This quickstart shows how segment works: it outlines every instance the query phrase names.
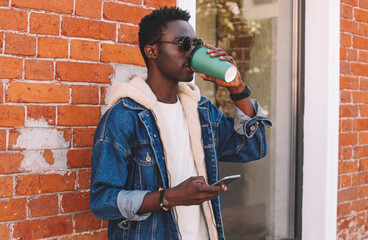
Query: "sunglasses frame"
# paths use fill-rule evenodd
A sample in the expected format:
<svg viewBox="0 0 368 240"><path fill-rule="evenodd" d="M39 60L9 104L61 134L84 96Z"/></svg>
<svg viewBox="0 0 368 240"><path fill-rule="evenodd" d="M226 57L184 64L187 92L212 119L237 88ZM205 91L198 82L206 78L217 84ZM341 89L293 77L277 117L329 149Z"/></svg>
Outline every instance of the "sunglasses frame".
<svg viewBox="0 0 368 240"><path fill-rule="evenodd" d="M184 37L182 40L178 41L163 41L157 40L153 42L152 42L151 46L152 45L155 43L172 43L177 44L185 51L186 51L190 50L193 46L195 47L204 45L204 43L202 39L200 38L195 38L193 39L189 37ZM188 41L187 39L189 39L189 43L188 49L184 49L187 47L184 47L184 41Z"/></svg>

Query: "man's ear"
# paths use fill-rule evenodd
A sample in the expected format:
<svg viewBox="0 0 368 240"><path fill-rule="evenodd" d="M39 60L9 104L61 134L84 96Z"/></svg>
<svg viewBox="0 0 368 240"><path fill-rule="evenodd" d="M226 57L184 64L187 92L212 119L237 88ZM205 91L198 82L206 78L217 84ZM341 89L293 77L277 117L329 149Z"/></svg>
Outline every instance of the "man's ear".
<svg viewBox="0 0 368 240"><path fill-rule="evenodd" d="M144 48L144 52L148 59L153 60L157 59L157 48L151 45L146 45Z"/></svg>

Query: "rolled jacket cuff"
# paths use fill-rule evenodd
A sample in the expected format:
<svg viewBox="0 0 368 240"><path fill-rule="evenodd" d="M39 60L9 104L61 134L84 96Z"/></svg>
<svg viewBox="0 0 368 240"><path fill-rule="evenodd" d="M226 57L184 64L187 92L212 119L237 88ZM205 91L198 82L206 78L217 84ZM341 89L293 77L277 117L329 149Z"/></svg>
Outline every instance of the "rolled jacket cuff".
<svg viewBox="0 0 368 240"><path fill-rule="evenodd" d="M132 191L122 190L118 193L117 200L117 205L122 216L126 219L132 221L142 221L146 219L150 216L151 213L141 214L143 215L138 215L137 212L140 208L142 204L143 200L145 196L149 191L136 190Z"/></svg>
<svg viewBox="0 0 368 240"><path fill-rule="evenodd" d="M249 138L251 138L255 133L258 129L260 123L267 127L272 127L272 123L266 116L261 113L261 108L259 105L258 101L254 99L250 99L253 106L254 112L255 110L256 115L252 118L242 112L239 108L235 106L235 123L234 128L237 133L247 136Z"/></svg>

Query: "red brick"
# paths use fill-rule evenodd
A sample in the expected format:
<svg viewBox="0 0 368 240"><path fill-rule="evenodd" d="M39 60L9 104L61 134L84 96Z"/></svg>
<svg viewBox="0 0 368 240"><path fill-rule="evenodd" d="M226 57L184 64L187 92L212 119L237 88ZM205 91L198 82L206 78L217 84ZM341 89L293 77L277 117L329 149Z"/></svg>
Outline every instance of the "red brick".
<svg viewBox="0 0 368 240"><path fill-rule="evenodd" d="M337 216L339 217L344 216L352 214L351 213L352 208L351 203L346 203L342 204L339 204L337 208Z"/></svg>
<svg viewBox="0 0 368 240"><path fill-rule="evenodd" d="M358 177L359 185L368 184L368 172L362 172L358 174Z"/></svg>
<svg viewBox="0 0 368 240"><path fill-rule="evenodd" d="M354 160L355 161L343 161L339 162L339 168L338 173L340 174L349 173L353 173L358 171L358 162Z"/></svg>
<svg viewBox="0 0 368 240"><path fill-rule="evenodd" d="M70 212L75 212L79 211L88 210L90 209L89 204L89 192L75 192L71 193L61 194L61 212L65 213Z"/></svg>
<svg viewBox="0 0 368 240"><path fill-rule="evenodd" d="M38 43L38 57L53 58L67 58L68 56L68 40L66 39L56 38L42 37L44 38L39 38Z"/></svg>
<svg viewBox="0 0 368 240"><path fill-rule="evenodd" d="M358 61L361 62L368 62L368 52L363 50L359 50L359 57Z"/></svg>
<svg viewBox="0 0 368 240"><path fill-rule="evenodd" d="M345 216L347 217L338 218L337 221L337 230L338 232L344 229L348 229L350 224L351 224L352 220L350 216Z"/></svg>
<svg viewBox="0 0 368 240"><path fill-rule="evenodd" d="M108 220L102 219L102 226L103 228L107 228L108 226Z"/></svg>
<svg viewBox="0 0 368 240"><path fill-rule="evenodd" d="M4 130L0 130L0 151L5 151L6 147L6 140L7 142L6 138L7 140L6 135L6 131Z"/></svg>
<svg viewBox="0 0 368 240"><path fill-rule="evenodd" d="M18 55L29 56L35 56L36 52L36 37L18 34L12 33L6 33L5 36L5 53L8 54Z"/></svg>
<svg viewBox="0 0 368 240"><path fill-rule="evenodd" d="M340 28L341 32L356 33L354 34L358 33L358 22L344 19L340 19Z"/></svg>
<svg viewBox="0 0 368 240"><path fill-rule="evenodd" d="M4 127L8 127L23 126L25 117L24 114L25 111L23 106L15 106L5 105L1 106L0 104L0 126Z"/></svg>
<svg viewBox="0 0 368 240"><path fill-rule="evenodd" d="M75 234L73 235L60 237L59 240L92 240L90 239L97 240L106 240L107 238L107 231L106 229L101 231L95 232L88 232L80 234Z"/></svg>
<svg viewBox="0 0 368 240"><path fill-rule="evenodd" d="M361 200L353 201L352 204L352 210L358 212L364 211L368 210L368 199L359 199Z"/></svg>
<svg viewBox="0 0 368 240"><path fill-rule="evenodd" d="M100 90L100 104L107 104L106 96L107 92L107 87L102 87L101 85Z"/></svg>
<svg viewBox="0 0 368 240"><path fill-rule="evenodd" d="M363 171L368 170L368 159L363 159L359 160L359 171Z"/></svg>
<svg viewBox="0 0 368 240"><path fill-rule="evenodd" d="M1 211L0 218L0 222L19 220L25 219L26 215L26 209L27 199L25 198L17 198L19 199L1 200L0 201L0 213Z"/></svg>
<svg viewBox="0 0 368 240"><path fill-rule="evenodd" d="M153 11L150 9L146 9L138 6L134 6L123 4L116 3L112 2L105 2L104 4L103 15L104 19L136 24L139 24L141 19L146 15L147 15Z"/></svg>
<svg viewBox="0 0 368 240"><path fill-rule="evenodd" d="M352 148L350 147L344 147L343 149L342 147L341 154L341 160L346 160L351 158L352 156Z"/></svg>
<svg viewBox="0 0 368 240"><path fill-rule="evenodd" d="M360 83L359 90L368 90L368 78L360 77Z"/></svg>
<svg viewBox="0 0 368 240"><path fill-rule="evenodd" d="M102 2L101 0L76 0L76 7L75 11L76 15L89 17L96 18L101 18Z"/></svg>
<svg viewBox="0 0 368 240"><path fill-rule="evenodd" d="M69 168L73 168L90 167L91 165L91 156L92 150L90 149L71 149L73 150L69 150L67 154L67 164Z"/></svg>
<svg viewBox="0 0 368 240"><path fill-rule="evenodd" d="M20 0L12 0L11 4L13 7L24 8L36 9L62 13L72 13L73 9L73 0L64 0L60 1L50 0L26 0L28 1Z"/></svg>
<svg viewBox="0 0 368 240"><path fill-rule="evenodd" d="M109 65L97 64L84 63L70 62L56 62L56 79L59 80L75 82L87 82L106 83L110 83L110 79L109 75L114 73L113 67Z"/></svg>
<svg viewBox="0 0 368 240"><path fill-rule="evenodd" d="M368 132L359 132L359 144L368 144Z"/></svg>
<svg viewBox="0 0 368 240"><path fill-rule="evenodd" d="M94 107L74 106L62 106L58 107L58 125L61 126L96 126L98 123L100 118L101 112L100 108L98 107Z"/></svg>
<svg viewBox="0 0 368 240"><path fill-rule="evenodd" d="M352 179L351 175L343 175L339 177L339 189L344 188L351 187L352 183Z"/></svg>
<svg viewBox="0 0 368 240"><path fill-rule="evenodd" d="M27 118L31 119L38 120L42 119L46 121L48 125L55 125L56 111L56 107L54 106L46 106L34 105L31 105L27 106Z"/></svg>
<svg viewBox="0 0 368 240"><path fill-rule="evenodd" d="M0 174L3 174L16 173L20 172L20 166L24 156L20 154L4 153L0 153Z"/></svg>
<svg viewBox="0 0 368 240"><path fill-rule="evenodd" d="M28 17L26 12L24 11L18 11L10 9L0 9L0 29L7 30L23 31L27 31L27 25Z"/></svg>
<svg viewBox="0 0 368 240"><path fill-rule="evenodd" d="M29 199L28 207L28 211L29 217L38 217L56 215L58 214L58 196L56 195L42 195L44 196L39 196L33 197Z"/></svg>
<svg viewBox="0 0 368 240"><path fill-rule="evenodd" d="M75 222L75 227L74 227L76 232L81 232L85 231L96 230L100 229L101 224L101 220L99 218L95 217L93 213L91 212L84 212L86 213L81 213L77 214L74 216Z"/></svg>
<svg viewBox="0 0 368 240"><path fill-rule="evenodd" d="M340 35L340 42L341 46L346 47L351 47L352 39L351 35L350 34L346 34L342 33Z"/></svg>
<svg viewBox="0 0 368 240"><path fill-rule="evenodd" d="M368 115L368 105L360 105L360 116L363 117L367 117Z"/></svg>
<svg viewBox="0 0 368 240"><path fill-rule="evenodd" d="M9 6L9 0L0 0L0 6Z"/></svg>
<svg viewBox="0 0 368 240"><path fill-rule="evenodd" d="M360 198L363 198L368 197L368 186L360 186L359 189L359 194Z"/></svg>
<svg viewBox="0 0 368 240"><path fill-rule="evenodd" d="M39 34L54 35L59 35L60 17L56 15L54 15L39 13L32 12L30 15L30 32L33 33Z"/></svg>
<svg viewBox="0 0 368 240"><path fill-rule="evenodd" d="M347 91L340 91L341 103L351 103L352 101L352 96L351 92Z"/></svg>
<svg viewBox="0 0 368 240"><path fill-rule="evenodd" d="M358 109L359 109L357 105L340 105L340 117L354 117L358 116Z"/></svg>
<svg viewBox="0 0 368 240"><path fill-rule="evenodd" d="M360 179L358 174L354 174L353 176L352 174L352 186L356 186L359 187L360 183Z"/></svg>
<svg viewBox="0 0 368 240"><path fill-rule="evenodd" d="M351 64L349 62L341 61L340 62L340 74L351 74Z"/></svg>
<svg viewBox="0 0 368 240"><path fill-rule="evenodd" d="M94 133L95 135L96 128L74 128L73 131L73 146L76 147L92 147L93 143Z"/></svg>
<svg viewBox="0 0 368 240"><path fill-rule="evenodd" d="M86 189L90 187L90 183L91 171L90 169L80 169L82 170L78 170L78 184L77 188L80 189Z"/></svg>
<svg viewBox="0 0 368 240"><path fill-rule="evenodd" d="M349 5L343 4L341 4L341 14L340 16L344 18L352 19L353 11L353 7Z"/></svg>
<svg viewBox="0 0 368 240"><path fill-rule="evenodd" d="M341 3L346 3L353 6L358 6L358 0L341 0Z"/></svg>
<svg viewBox="0 0 368 240"><path fill-rule="evenodd" d="M343 47L340 47L340 60L347 60L347 49Z"/></svg>
<svg viewBox="0 0 368 240"><path fill-rule="evenodd" d="M338 191L338 203L349 201L351 201L359 198L359 191L357 187L353 188L352 188L341 190Z"/></svg>
<svg viewBox="0 0 368 240"><path fill-rule="evenodd" d="M53 74L54 70L53 63L52 61L46 61L30 60L26 60L25 63L25 77L26 79L37 80L53 80Z"/></svg>
<svg viewBox="0 0 368 240"><path fill-rule="evenodd" d="M11 129L9 130L8 145L8 149L11 150L25 150L22 148L14 146L17 145L17 141L19 136L20 136L20 131L19 133L18 129Z"/></svg>
<svg viewBox="0 0 368 240"><path fill-rule="evenodd" d="M99 46L98 42L79 40L72 40L71 42L70 57L73 59L77 59L94 61L98 61L99 59Z"/></svg>
<svg viewBox="0 0 368 240"><path fill-rule="evenodd" d="M359 2L359 7L363 8L368 9L368 2L363 0Z"/></svg>
<svg viewBox="0 0 368 240"><path fill-rule="evenodd" d="M70 234L73 232L73 223L71 215L67 215L63 216L59 216L42 219L33 220L29 220L15 223L14 226L13 237L20 239L37 239L46 238L63 235Z"/></svg>
<svg viewBox="0 0 368 240"><path fill-rule="evenodd" d="M75 189L76 174L72 172L68 172L63 175L57 174L35 175L16 176L16 185L15 189L16 195L32 195L42 193L50 193L64 191L70 191Z"/></svg>
<svg viewBox="0 0 368 240"><path fill-rule="evenodd" d="M358 78L356 77L347 77L341 76L340 79L340 89L344 89L357 90L359 86Z"/></svg>
<svg viewBox="0 0 368 240"><path fill-rule="evenodd" d="M63 17L62 24L61 28L62 30L61 34L65 36L74 37L88 38L102 40L115 40L116 32L116 28L114 23L110 23L98 21L83 19L74 18L68 17Z"/></svg>
<svg viewBox="0 0 368 240"><path fill-rule="evenodd" d="M351 64L351 71L354 75L363 76L368 76L368 64L352 63ZM367 43L368 45L368 42Z"/></svg>
<svg viewBox="0 0 368 240"><path fill-rule="evenodd" d="M11 229L9 225L5 224L0 224L0 239L4 239L5 240L10 239Z"/></svg>
<svg viewBox="0 0 368 240"><path fill-rule="evenodd" d="M119 2L130 3L138 5L139 5L143 2L140 0L118 0Z"/></svg>
<svg viewBox="0 0 368 240"><path fill-rule="evenodd" d="M358 147L354 147L354 152L353 157L356 158L368 157L368 147L366 146L356 146Z"/></svg>
<svg viewBox="0 0 368 240"><path fill-rule="evenodd" d="M118 30L118 41L123 43L138 44L139 44L138 40L138 36L139 28L135 26L120 24Z"/></svg>
<svg viewBox="0 0 368 240"><path fill-rule="evenodd" d="M357 133L340 133L339 136L339 145L342 146L356 145L357 143Z"/></svg>
<svg viewBox="0 0 368 240"><path fill-rule="evenodd" d="M149 7L160 8L165 6L172 7L176 5L176 0L144 0L144 5L145 5Z"/></svg>
<svg viewBox="0 0 368 240"><path fill-rule="evenodd" d="M353 39L353 47L359 49L368 49L368 38L358 37L359 36L354 36Z"/></svg>
<svg viewBox="0 0 368 240"><path fill-rule="evenodd" d="M9 84L7 92L7 96L6 100L7 102L28 103L32 102L35 103L68 103L70 95L69 92L69 86L62 84L46 84L30 83L18 82L14 82Z"/></svg>
<svg viewBox="0 0 368 240"><path fill-rule="evenodd" d="M0 177L0 198L2 198L11 197L13 194L13 178L11 177Z"/></svg>
<svg viewBox="0 0 368 240"><path fill-rule="evenodd" d="M368 119L354 119L353 124L353 128L355 131L368 130Z"/></svg>
<svg viewBox="0 0 368 240"><path fill-rule="evenodd" d="M355 8L357 9L354 9L354 16L356 21L360 21L363 22L368 23L368 11L359 9Z"/></svg>
<svg viewBox="0 0 368 240"><path fill-rule="evenodd" d="M106 62L115 62L120 63L137 65L141 66L145 66L145 63L138 47L124 46L109 44L102 44L102 50L101 61Z"/></svg>
<svg viewBox="0 0 368 240"><path fill-rule="evenodd" d="M357 50L353 49L347 49L347 59L351 61L356 61L358 57L357 54Z"/></svg>
<svg viewBox="0 0 368 240"><path fill-rule="evenodd" d="M0 78L18 78L22 77L22 71L23 63L22 59L6 57L0 57Z"/></svg>
<svg viewBox="0 0 368 240"><path fill-rule="evenodd" d="M349 132L353 130L353 120L351 119L341 119L340 122L340 132Z"/></svg>
<svg viewBox="0 0 368 240"><path fill-rule="evenodd" d="M368 35L368 24L360 23L359 24L359 34L367 37Z"/></svg>
<svg viewBox="0 0 368 240"><path fill-rule="evenodd" d="M2 32L0 32L0 52L2 52L3 48L3 41L4 33Z"/></svg>
<svg viewBox="0 0 368 240"><path fill-rule="evenodd" d="M72 104L98 104L99 102L99 90L98 86L75 85L74 85L72 85Z"/></svg>

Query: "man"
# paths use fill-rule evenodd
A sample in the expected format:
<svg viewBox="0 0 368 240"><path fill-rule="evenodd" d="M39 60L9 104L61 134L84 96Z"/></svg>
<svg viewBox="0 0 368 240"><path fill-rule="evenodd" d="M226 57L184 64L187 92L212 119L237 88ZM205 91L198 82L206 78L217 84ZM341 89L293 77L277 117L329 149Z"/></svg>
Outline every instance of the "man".
<svg viewBox="0 0 368 240"><path fill-rule="evenodd" d="M135 77L128 83L122 83L112 87L107 111L102 118L96 131L92 156L92 164L90 206L97 217L109 220L108 239L212 239L225 239L221 215L220 194L227 188L223 185L214 186L210 185L219 179L218 161L247 162L264 157L266 153L266 145L264 125L269 126L270 122L266 117L260 114L260 108L255 100L250 101L248 87L243 84L239 72L234 82L228 83L202 74L198 75L206 80L228 88L236 105L236 119L228 118L206 99L201 97L197 86L190 84L193 78L193 72L189 65L190 51L197 45L201 44L188 21L190 17L188 13L178 8L162 8L154 11L143 18L140 24L139 39L140 49L146 63L148 72L146 79ZM232 58L220 49L207 44L209 55L235 64Z"/></svg>

